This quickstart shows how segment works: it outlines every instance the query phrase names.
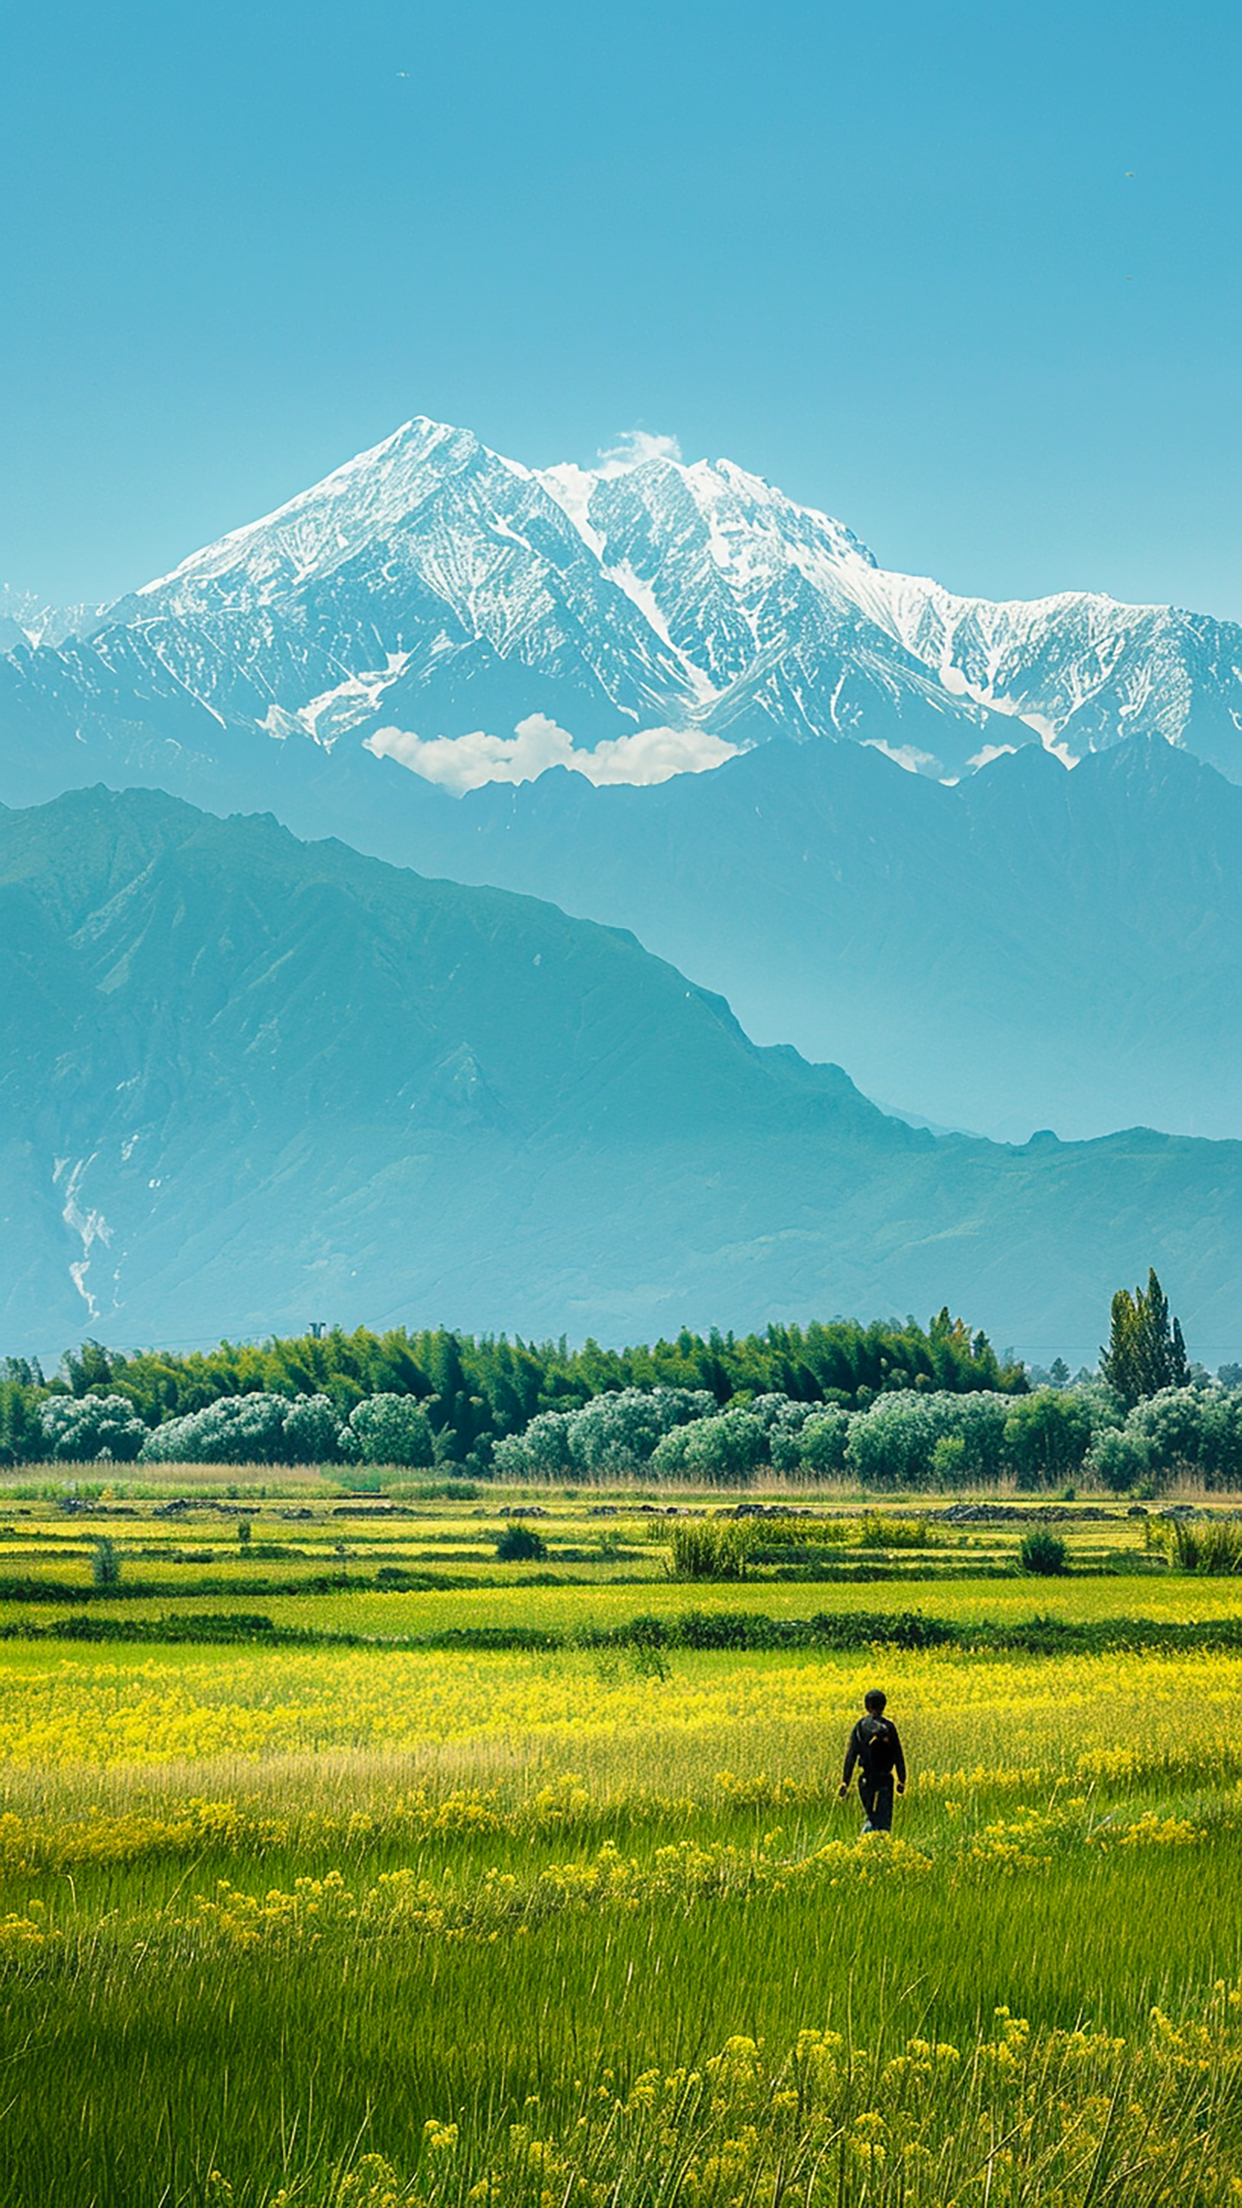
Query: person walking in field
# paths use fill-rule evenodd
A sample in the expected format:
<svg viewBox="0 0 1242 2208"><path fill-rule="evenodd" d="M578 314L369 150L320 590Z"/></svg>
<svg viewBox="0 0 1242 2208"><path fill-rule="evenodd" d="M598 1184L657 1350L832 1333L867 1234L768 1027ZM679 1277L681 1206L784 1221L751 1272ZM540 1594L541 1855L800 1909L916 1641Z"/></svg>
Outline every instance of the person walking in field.
<svg viewBox="0 0 1242 2208"><path fill-rule="evenodd" d="M856 1763L859 1767L859 1793L865 1815L864 1832L891 1832L895 1791L904 1794L906 1779L906 1764L897 1728L884 1714L887 1698L883 1691L873 1688L866 1693L864 1714L855 1725L849 1737L839 1798L847 1797Z"/></svg>

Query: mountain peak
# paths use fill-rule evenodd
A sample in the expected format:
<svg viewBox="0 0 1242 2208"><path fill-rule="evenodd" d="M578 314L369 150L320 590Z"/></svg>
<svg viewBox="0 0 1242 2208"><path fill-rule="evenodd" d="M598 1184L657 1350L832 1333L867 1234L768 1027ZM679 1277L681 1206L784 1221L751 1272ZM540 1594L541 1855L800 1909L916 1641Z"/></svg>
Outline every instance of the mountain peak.
<svg viewBox="0 0 1242 2208"><path fill-rule="evenodd" d="M271 512L190 555L172 571L140 587L135 599L180 605L196 586L248 570L258 582L303 582L337 563L341 555L369 537L412 519L430 483L472 465L485 450L473 433L418 415ZM121 601L126 610L135 601Z"/></svg>
<svg viewBox="0 0 1242 2208"><path fill-rule="evenodd" d="M306 739L328 751L343 738L458 790L490 772L509 780L612 744L600 775L646 781L670 770L699 769L772 736L872 743L912 772L950 781L1033 736L1068 763L1141 732L1186 744L1242 780L1242 631L1165 607L1128 607L1087 591L1007 604L957 596L929 578L886 570L846 525L727 459L683 461L674 440L638 432L586 468L570 461L535 471L488 448L472 431L418 415L275 510L204 548L115 607L84 637L62 639L63 665L44 643L28 666L20 632L0 665L42 727L59 712L68 745L128 727L144 757L169 740L214 755L225 729L258 744Z"/></svg>

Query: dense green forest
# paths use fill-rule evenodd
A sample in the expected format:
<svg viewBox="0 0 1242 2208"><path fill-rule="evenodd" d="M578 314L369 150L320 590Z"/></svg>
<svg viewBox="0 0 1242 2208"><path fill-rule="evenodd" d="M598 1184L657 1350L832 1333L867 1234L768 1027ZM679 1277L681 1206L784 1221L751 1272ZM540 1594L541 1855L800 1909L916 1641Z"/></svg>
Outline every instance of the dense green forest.
<svg viewBox="0 0 1242 2208"><path fill-rule="evenodd" d="M923 1491L1013 1481L1019 1489L1048 1489L1082 1477L1095 1489L1151 1496L1179 1477L1216 1489L1242 1486L1242 1372L1226 1366L1214 1381L1190 1359L1155 1272L1145 1287L1117 1292L1099 1375L1029 1372L944 1309L928 1325L838 1320L751 1334L692 1333L622 1350L437 1331L327 1331L192 1354L110 1352L94 1341L65 1356L55 1377L12 1357L0 1369L0 1442L4 1462L357 1466L439 1470L450 1479L564 1483L636 1476L743 1487L767 1468L800 1481L842 1476L865 1489Z"/></svg>
<svg viewBox="0 0 1242 2208"><path fill-rule="evenodd" d="M437 1330L332 1331L183 1355L157 1349L128 1355L89 1341L64 1356L59 1374L47 1378L33 1360L5 1359L0 1380L0 1461L20 1464L50 1454L40 1406L56 1395L82 1403L92 1397L118 1405L147 1429L236 1397L326 1398L340 1417L374 1395L413 1397L433 1431L436 1462L486 1475L496 1442L523 1431L539 1413L572 1410L613 1390L666 1388L708 1392L720 1407L775 1393L801 1403L864 1409L882 1393L900 1391L1025 1393L1028 1381L1020 1363L1001 1363L987 1339L944 1309L929 1324L835 1320L805 1327L777 1325L751 1335L681 1332L673 1339L614 1351L589 1339L581 1348ZM110 1449L118 1457L137 1453L126 1443ZM103 1431L91 1456L112 1439Z"/></svg>

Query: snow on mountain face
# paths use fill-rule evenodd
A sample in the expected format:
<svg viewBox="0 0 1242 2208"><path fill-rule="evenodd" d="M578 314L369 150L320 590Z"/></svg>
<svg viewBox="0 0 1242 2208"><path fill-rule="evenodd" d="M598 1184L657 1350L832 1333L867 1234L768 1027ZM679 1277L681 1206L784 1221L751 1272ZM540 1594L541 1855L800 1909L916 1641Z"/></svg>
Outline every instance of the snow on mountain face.
<svg viewBox="0 0 1242 2208"><path fill-rule="evenodd" d="M236 698L246 713L248 688L263 700L254 717L275 737L300 731L324 742L375 718L382 700L389 715L431 693L451 721L453 692L488 695L501 669L532 682L527 712L546 702L536 692L540 679L580 689L591 741L623 724L690 713L696 698L690 676L625 592L605 578L577 530L530 472L491 453L468 433L419 419L264 520L219 541L114 609L113 618L137 629L162 662L226 715ZM428 721L423 710L419 735L459 734ZM205 645L205 663L187 663Z"/></svg>
<svg viewBox="0 0 1242 2208"><path fill-rule="evenodd" d="M716 731L736 729L750 740L777 732L800 736L855 736L883 743L909 763L940 770L943 751L957 768L978 745L988 712L933 680L904 640L881 629L868 602L879 573L872 555L838 522L793 503L731 463L685 465L661 457L621 474L608 470L594 478L584 498L578 482L570 510L590 534L605 572L654 599L669 640L701 676L700 717ZM550 471L542 478L555 495L563 490L567 471Z"/></svg>
<svg viewBox="0 0 1242 2208"><path fill-rule="evenodd" d="M567 464L535 472L490 451L469 432L418 418L265 518L232 533L110 609L88 639L64 634L34 650L13 637L0 699L28 721L59 711L76 731L129 729L147 761L171 741L184 746L187 713L202 746L205 727L330 749L345 738L457 790L487 779L521 780L555 760L601 779L642 781L707 765L774 734L871 742L913 769L948 778L1034 735L1067 760L1144 731L1187 745L1242 781L1242 629L1164 607L1127 607L1088 592L1008 605L955 597L930 580L886 572L840 522L794 501L729 461L682 463L653 439L590 470Z"/></svg>
<svg viewBox="0 0 1242 2208"><path fill-rule="evenodd" d="M20 592L5 584L0 587L0 651L7 651L24 643L37 647L44 645L55 647L72 638L89 635L107 611L105 606L82 603L60 607L48 605L31 592Z"/></svg>
<svg viewBox="0 0 1242 2208"><path fill-rule="evenodd" d="M747 704L768 712L790 732L860 734L859 683L879 677L900 712L901 692L942 713L951 705L1022 722L1007 740L1029 742L1028 730L1069 759L1143 730L1184 742L1195 709L1229 741L1242 723L1242 629L1161 607L1128 607L1098 594L1068 593L1039 601L999 603L956 597L928 579L890 573L837 520L796 504L728 461L686 467L664 458L619 476L551 469L542 478L557 496L575 479L566 505L611 573L627 572L656 596L670 639L719 685L714 719L722 723ZM1008 732L997 722L991 738L1003 744Z"/></svg>

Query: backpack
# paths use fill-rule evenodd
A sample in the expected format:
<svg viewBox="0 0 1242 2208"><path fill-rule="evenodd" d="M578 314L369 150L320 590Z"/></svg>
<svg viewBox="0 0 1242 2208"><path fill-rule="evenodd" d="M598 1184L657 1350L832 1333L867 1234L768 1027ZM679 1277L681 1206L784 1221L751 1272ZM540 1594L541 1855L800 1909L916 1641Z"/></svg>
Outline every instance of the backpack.
<svg viewBox="0 0 1242 2208"><path fill-rule="evenodd" d="M894 1767L894 1729L885 1717L869 1713L859 1721L858 1732L860 1759L868 1777L889 1775Z"/></svg>

